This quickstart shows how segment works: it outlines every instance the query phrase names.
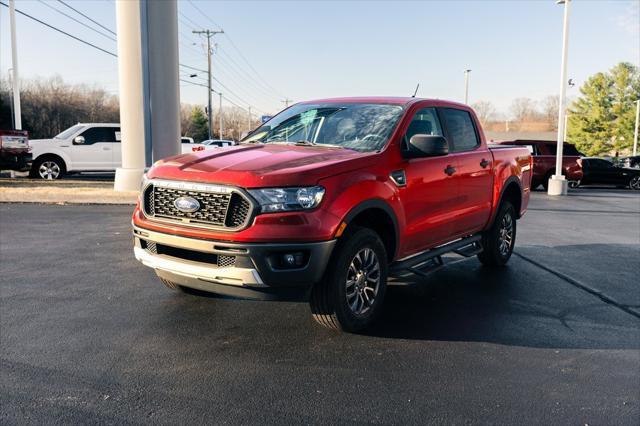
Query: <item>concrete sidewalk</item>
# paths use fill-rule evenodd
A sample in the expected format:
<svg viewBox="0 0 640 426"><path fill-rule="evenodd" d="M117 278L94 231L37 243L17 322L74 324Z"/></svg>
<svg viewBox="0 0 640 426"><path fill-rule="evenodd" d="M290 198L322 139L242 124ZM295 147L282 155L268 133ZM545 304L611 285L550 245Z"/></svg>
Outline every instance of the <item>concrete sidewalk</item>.
<svg viewBox="0 0 640 426"><path fill-rule="evenodd" d="M135 204L138 196L138 191L118 192L114 191L112 182L75 180L71 181L49 181L25 179L0 179L0 202L63 204Z"/></svg>

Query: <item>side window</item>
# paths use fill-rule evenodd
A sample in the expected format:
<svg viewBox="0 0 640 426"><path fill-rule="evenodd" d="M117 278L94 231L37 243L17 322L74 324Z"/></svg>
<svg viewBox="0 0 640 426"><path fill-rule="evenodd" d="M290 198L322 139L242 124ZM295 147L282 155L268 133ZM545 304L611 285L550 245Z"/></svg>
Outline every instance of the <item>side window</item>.
<svg viewBox="0 0 640 426"><path fill-rule="evenodd" d="M416 112L406 131L403 149L408 149L408 143L412 136L419 134L443 136L442 128L436 112L435 108L431 107L422 109Z"/></svg>
<svg viewBox="0 0 640 426"><path fill-rule="evenodd" d="M453 148L453 152L467 151L475 148L480 144L471 116L467 111L450 108L444 108L443 111L449 135L452 140Z"/></svg>
<svg viewBox="0 0 640 426"><path fill-rule="evenodd" d="M85 139L84 145L90 145L95 143L106 142L116 142L115 132L114 128L100 127L94 127L88 129L81 134Z"/></svg>

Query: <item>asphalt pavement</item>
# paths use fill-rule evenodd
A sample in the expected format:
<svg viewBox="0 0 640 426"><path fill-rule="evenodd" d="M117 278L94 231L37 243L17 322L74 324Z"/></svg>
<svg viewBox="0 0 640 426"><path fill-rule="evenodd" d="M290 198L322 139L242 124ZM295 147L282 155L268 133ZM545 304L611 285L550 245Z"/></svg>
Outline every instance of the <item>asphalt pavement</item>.
<svg viewBox="0 0 640 426"><path fill-rule="evenodd" d="M640 195L627 190L577 190L567 197L553 198L534 192L529 213L519 222L516 253L506 268L484 269L475 258L458 260L422 281L420 285L391 287L381 320L366 334L338 334L315 325L305 303L259 302L194 294L175 294L162 286L152 271L134 261L130 231L130 206L0 204L0 424L87 423L122 424L266 423L499 424L640 424Z"/></svg>

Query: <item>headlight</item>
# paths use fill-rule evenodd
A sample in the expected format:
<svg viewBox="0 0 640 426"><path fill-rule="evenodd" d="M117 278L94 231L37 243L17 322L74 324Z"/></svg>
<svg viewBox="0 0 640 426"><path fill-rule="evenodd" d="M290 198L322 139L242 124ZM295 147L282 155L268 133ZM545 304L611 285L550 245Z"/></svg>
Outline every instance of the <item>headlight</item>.
<svg viewBox="0 0 640 426"><path fill-rule="evenodd" d="M261 207L261 211L266 213L271 212L290 211L310 209L317 207L321 202L325 192L324 188L319 185L314 187L275 188L255 189L248 192L257 200Z"/></svg>

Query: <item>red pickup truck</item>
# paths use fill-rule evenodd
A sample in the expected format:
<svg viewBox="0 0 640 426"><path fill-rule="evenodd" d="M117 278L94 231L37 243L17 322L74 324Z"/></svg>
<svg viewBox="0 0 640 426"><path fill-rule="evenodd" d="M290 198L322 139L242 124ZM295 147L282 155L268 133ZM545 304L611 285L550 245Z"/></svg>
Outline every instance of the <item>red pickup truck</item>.
<svg viewBox="0 0 640 426"><path fill-rule="evenodd" d="M553 141L539 140L527 140L520 139L516 140L495 142L498 144L503 145L529 146L533 156L533 170L531 187L534 191L538 186L542 185L546 192L548 188L548 181L555 172L557 142ZM583 177L583 172L579 161L582 155L577 149L575 145L565 142L563 146L563 164L562 173L569 182L569 186L577 189Z"/></svg>
<svg viewBox="0 0 640 426"><path fill-rule="evenodd" d="M380 311L387 285L387 279L411 273L421 275L443 265L442 254L449 252L475 257L486 265L504 265L509 259L515 243L517 221L526 211L530 193L532 159L527 147L501 147L489 149L475 113L468 106L452 102L412 98L343 98L297 103L273 117L236 146L176 156L157 162L145 176L139 202L132 217L136 259L154 269L164 284L176 290L186 287L234 296L268 298L307 298L314 318L324 326L353 332L367 327Z"/></svg>

